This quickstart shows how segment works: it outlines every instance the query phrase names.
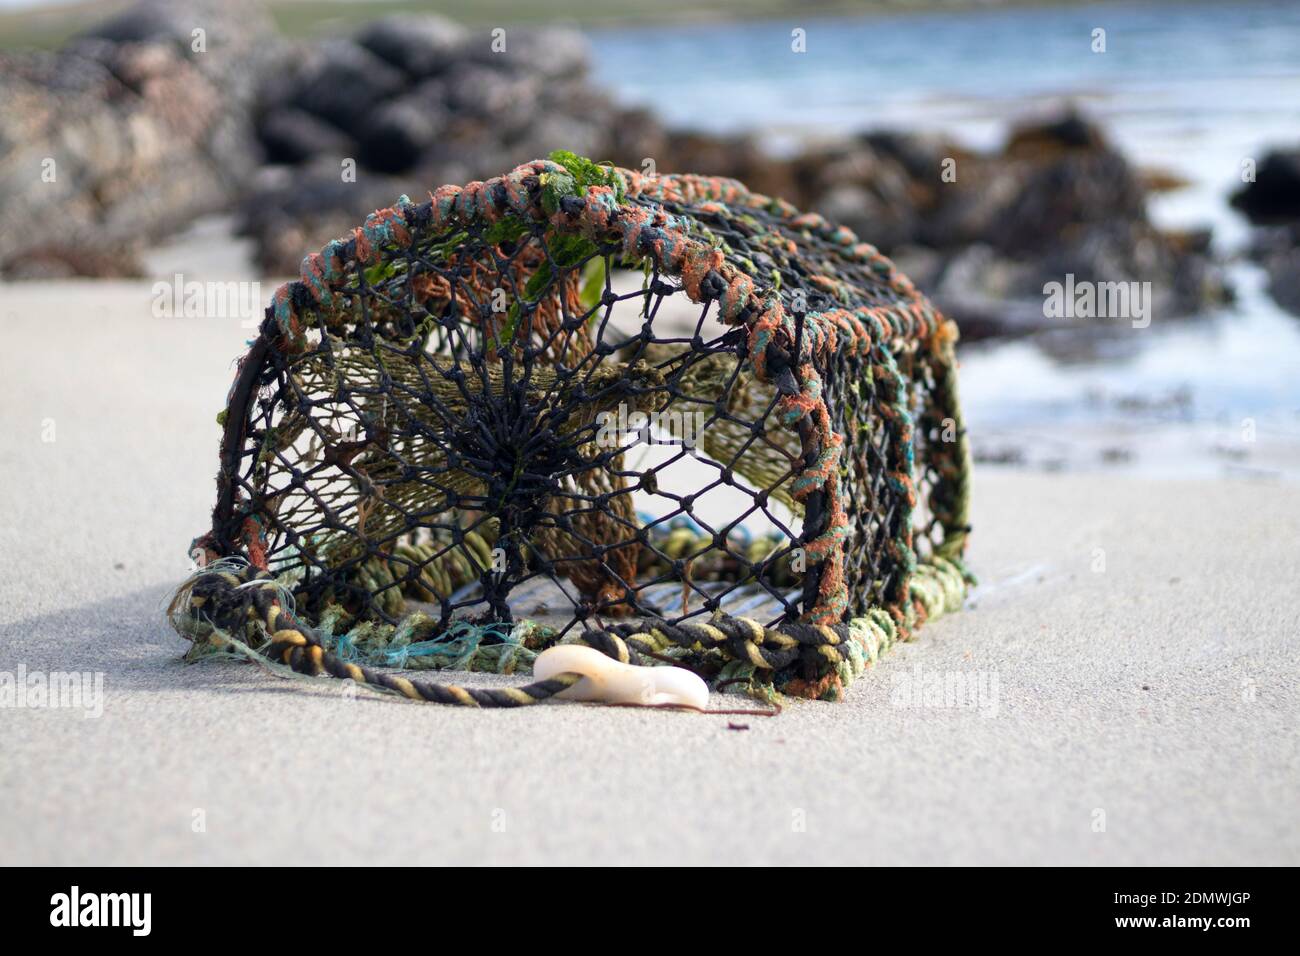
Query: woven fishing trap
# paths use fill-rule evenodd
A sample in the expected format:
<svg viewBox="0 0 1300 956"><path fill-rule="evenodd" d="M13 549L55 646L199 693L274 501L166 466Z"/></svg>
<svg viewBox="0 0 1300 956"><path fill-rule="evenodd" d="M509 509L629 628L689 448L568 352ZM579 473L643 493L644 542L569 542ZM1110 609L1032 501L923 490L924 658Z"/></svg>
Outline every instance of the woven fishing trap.
<svg viewBox="0 0 1300 956"><path fill-rule="evenodd" d="M516 688L465 688L391 670L458 668L524 674L537 653L558 642L582 642L626 663L673 662L773 701L783 693L832 700L894 641L909 638L922 622L960 607L970 578L961 561L968 530L969 451L959 409L954 348L957 332L883 255L849 231L729 180L685 175L646 176L558 152L489 181L441 188L419 205L405 198L303 260L300 280L281 286L238 369L225 409L212 528L192 545L197 568L171 604L172 624L194 644L188 656L243 654L295 674L335 676L425 701L511 707L551 697L578 679L569 675Z"/></svg>

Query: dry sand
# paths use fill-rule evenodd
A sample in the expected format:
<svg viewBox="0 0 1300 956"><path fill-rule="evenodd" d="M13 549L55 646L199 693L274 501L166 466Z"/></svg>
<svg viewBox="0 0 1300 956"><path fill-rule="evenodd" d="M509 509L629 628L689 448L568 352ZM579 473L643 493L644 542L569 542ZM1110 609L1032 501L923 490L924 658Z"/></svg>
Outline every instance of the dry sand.
<svg viewBox="0 0 1300 956"><path fill-rule="evenodd" d="M984 581L965 612L933 624L854 685L845 704L793 703L775 720L552 705L512 712L473 712L288 685L244 664L181 665L182 644L165 625L160 607L187 569L186 544L207 526L218 433L215 423L246 331L230 319L154 319L148 282L0 286L0 434L0 670L103 672L103 716L40 707L0 711L0 863L978 863L1213 864L1300 863L1296 794L1300 783L1300 506L1294 485L1260 481L1179 482L984 471L977 476L971 563ZM985 707L901 706L902 682L919 674L985 681Z"/></svg>

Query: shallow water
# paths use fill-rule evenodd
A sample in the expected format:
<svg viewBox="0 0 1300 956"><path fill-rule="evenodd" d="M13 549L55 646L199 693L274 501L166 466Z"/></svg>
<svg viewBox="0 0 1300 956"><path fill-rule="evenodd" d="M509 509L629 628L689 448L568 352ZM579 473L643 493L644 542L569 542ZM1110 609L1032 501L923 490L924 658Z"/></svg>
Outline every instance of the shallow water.
<svg viewBox="0 0 1300 956"><path fill-rule="evenodd" d="M1237 257L1249 228L1227 205L1227 196L1240 186L1243 159L1260 159L1266 145L1295 142L1300 124L1300 4L1250 0L1238 3L1137 3L1021 10L902 14L883 17L678 26L592 32L597 77L626 102L651 105L672 124L715 131L760 130L772 149L878 127L941 132L979 149L997 146L1010 123L1075 101L1101 120L1112 139L1140 166L1173 171L1190 185L1152 198L1152 218L1166 227L1211 226L1219 252ZM962 349L964 405L981 458L1047 468L1106 468L1172 475L1258 474L1300 476L1300 320L1279 311L1264 291L1261 270L1240 261L1231 270L1239 291L1237 305L1186 321L1153 321L1150 328L983 344ZM807 30L807 53L790 52L791 28ZM1106 30L1106 52L1090 50L1095 28Z"/></svg>

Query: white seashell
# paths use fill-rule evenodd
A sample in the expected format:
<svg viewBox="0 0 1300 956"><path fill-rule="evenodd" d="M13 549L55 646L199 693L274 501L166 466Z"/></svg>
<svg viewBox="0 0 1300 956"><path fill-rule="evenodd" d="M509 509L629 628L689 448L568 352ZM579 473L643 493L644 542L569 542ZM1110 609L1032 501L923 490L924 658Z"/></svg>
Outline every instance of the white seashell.
<svg viewBox="0 0 1300 956"><path fill-rule="evenodd" d="M645 667L621 663L592 648L580 645L560 645L542 652L536 659L533 666L534 677L540 681L566 672L581 673L584 678L556 696L564 699L648 705L665 704L683 705L705 709L709 694L706 683L697 675L683 668L668 666Z"/></svg>

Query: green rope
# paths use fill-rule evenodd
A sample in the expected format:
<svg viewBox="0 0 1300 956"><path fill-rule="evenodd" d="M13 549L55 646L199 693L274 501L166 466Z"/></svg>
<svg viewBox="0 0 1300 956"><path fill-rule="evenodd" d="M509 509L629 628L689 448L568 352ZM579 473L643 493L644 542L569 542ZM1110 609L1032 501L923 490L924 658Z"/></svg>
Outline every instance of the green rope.
<svg viewBox="0 0 1300 956"><path fill-rule="evenodd" d="M168 609L175 631L195 644L187 658L230 657L254 659L278 675L345 677L363 685L417 699L482 706L516 706L545 698L516 688L495 697L471 688L425 684L374 671L373 667L529 673L538 651L555 643L556 632L545 624L524 620L509 628L496 624L477 625L461 621L434 635L435 620L413 613L396 626L364 621L340 636L332 630L345 616L335 610L322 616L321 626L307 629L282 610L283 583L234 559L198 571L179 588ZM835 701L901 637L897 621L883 609L875 608L836 627L791 624L776 628L719 614L704 622L646 622L570 634L563 642L588 644L621 661L646 664L675 663L694 668L712 664L715 686L778 705L785 694ZM940 559L920 566L913 582L918 603L931 619L960 607L966 581L958 565ZM800 677L786 666L796 661L824 663L815 677Z"/></svg>

